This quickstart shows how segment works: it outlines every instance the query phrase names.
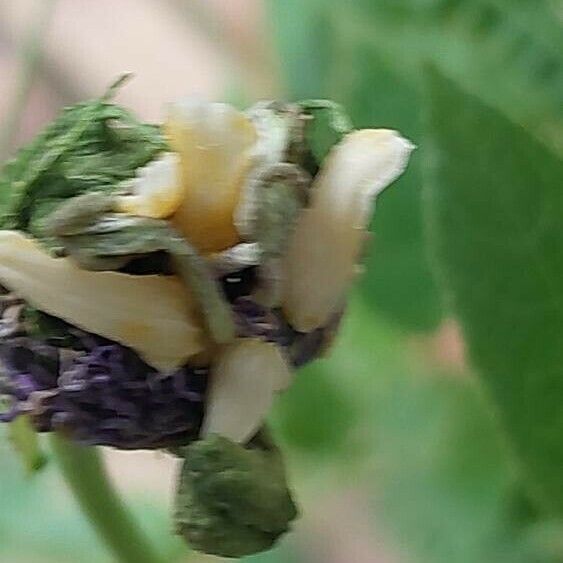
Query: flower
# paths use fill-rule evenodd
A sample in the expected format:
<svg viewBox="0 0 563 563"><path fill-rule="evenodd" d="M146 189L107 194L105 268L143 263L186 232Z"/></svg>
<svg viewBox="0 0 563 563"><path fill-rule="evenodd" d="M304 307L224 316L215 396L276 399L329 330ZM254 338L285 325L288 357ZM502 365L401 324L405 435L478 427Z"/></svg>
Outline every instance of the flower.
<svg viewBox="0 0 563 563"><path fill-rule="evenodd" d="M10 398L5 420L24 412L32 415L39 430L66 429L77 441L127 448L166 447L215 432L244 444L261 428L274 397L291 383L294 368L314 358L326 348L339 323L349 287L355 277L375 197L403 172L413 145L391 130L364 130L347 133L322 162L310 168L313 180L304 169L312 156L303 129L310 120L297 105L261 104L255 112L242 113L227 105L190 101L172 105L163 127L169 148L144 166L113 195L111 214L97 224L80 221L78 233L61 231L62 249L70 236L78 236L77 240L91 249L96 236L113 232L116 217L146 218L159 227L147 239L156 250L178 248L177 241L163 246L154 233L163 226L184 237L182 270L172 252L168 271L150 271L147 276L108 266L133 259L139 251L118 253L119 262L103 261L114 254L98 255L97 271L88 270L75 256L55 257L25 231L0 230L0 282L30 306L64 323L66 331L78 334L79 345L69 348L28 335L23 322L0 338L0 354L6 370L0 392ZM222 318L236 326L236 336L227 342L215 341L204 319L211 314L205 282L215 291L219 285ZM253 250L238 264L235 249L248 250Z"/></svg>

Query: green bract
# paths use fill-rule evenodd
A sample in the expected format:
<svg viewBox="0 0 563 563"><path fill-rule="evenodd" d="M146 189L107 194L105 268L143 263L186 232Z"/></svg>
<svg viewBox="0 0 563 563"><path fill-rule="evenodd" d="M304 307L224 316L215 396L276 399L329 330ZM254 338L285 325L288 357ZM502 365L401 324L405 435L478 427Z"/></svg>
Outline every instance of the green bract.
<svg viewBox="0 0 563 563"><path fill-rule="evenodd" d="M4 168L0 176L0 194L8 199L4 203L1 227L22 230L49 244L42 229L42 220L64 200L91 190L110 192L117 190L122 182L133 177L137 169L145 164L166 148L165 142L157 127L139 122L130 112L111 103L111 98L119 81L101 98L69 107L29 145L21 150Z"/></svg>
<svg viewBox="0 0 563 563"><path fill-rule="evenodd" d="M216 435L188 446L183 453L185 457L177 499L175 519L178 530L195 549L225 557L240 557L270 548L279 536L288 530L290 522L297 516L297 510L288 491L281 454L264 431L263 432L245 448L226 439Z"/></svg>

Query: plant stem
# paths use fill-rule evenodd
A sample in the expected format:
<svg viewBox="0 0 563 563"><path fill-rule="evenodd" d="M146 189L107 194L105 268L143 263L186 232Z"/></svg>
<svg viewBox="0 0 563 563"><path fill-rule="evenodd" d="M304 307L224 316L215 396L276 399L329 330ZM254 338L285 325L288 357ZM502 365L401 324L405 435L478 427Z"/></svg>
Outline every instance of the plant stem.
<svg viewBox="0 0 563 563"><path fill-rule="evenodd" d="M38 4L37 13L22 43L15 90L12 99L9 103L5 122L2 126L0 134L0 160L5 159L12 147L20 126L21 119L26 107L36 73L41 62L42 51L41 47L43 39L48 28L55 8L56 0L44 0Z"/></svg>
<svg viewBox="0 0 563 563"><path fill-rule="evenodd" d="M162 559L156 554L152 546L132 518L129 512L110 482L99 454L96 448L75 445L59 434L53 433L51 439L53 451L62 473L81 509L97 532L99 536L120 563L162 563Z"/></svg>

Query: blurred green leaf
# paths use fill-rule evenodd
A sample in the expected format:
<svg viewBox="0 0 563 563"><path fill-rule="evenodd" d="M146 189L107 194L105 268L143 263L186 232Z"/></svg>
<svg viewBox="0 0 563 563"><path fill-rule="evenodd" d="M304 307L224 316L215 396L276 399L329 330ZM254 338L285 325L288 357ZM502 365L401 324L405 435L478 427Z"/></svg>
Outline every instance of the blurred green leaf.
<svg viewBox="0 0 563 563"><path fill-rule="evenodd" d="M444 283L451 295L453 308L462 323L473 361L491 390L530 482L532 491L546 506L563 515L563 411L561 407L563 396L563 254L560 247L563 236L563 162L519 127L509 122L498 112L465 93L437 72L431 71L429 77L431 136L427 154L431 163L428 191L433 246Z"/></svg>
<svg viewBox="0 0 563 563"><path fill-rule="evenodd" d="M348 458L343 464L343 476L359 483L364 482L356 473L362 466L370 495L367 500L375 510L379 533L389 533L395 544L415 561L425 563L473 563L477 562L514 563L554 563L560 559L545 552L551 549L545 542L529 540L531 525L536 526L538 516L523 497L518 472L494 414L495 410L478 383L467 374L441 372L428 366L407 340L373 317L360 300L354 299L334 353L325 368L341 381L340 393L355 405L357 415L349 422L348 435L362 454L363 463L350 465Z"/></svg>
<svg viewBox="0 0 563 563"><path fill-rule="evenodd" d="M246 563L305 563L309 558L298 556L285 539L283 539L278 545L271 550L257 555L241 558L239 561Z"/></svg>
<svg viewBox="0 0 563 563"><path fill-rule="evenodd" d="M295 97L318 96L335 98L349 110L357 126L386 126L399 129L418 143L420 137L419 112L421 108L422 70L424 63L431 60L447 75L455 78L468 90L494 106L563 153L563 106L560 101L563 84L563 28L552 4L545 0L365 0L345 3L328 0L291 1L269 0L270 11L290 95ZM366 299L388 318L408 329L433 329L441 318L440 299L428 266L421 218L419 157L415 154L406 175L380 199L374 225L375 239L363 285Z"/></svg>
<svg viewBox="0 0 563 563"><path fill-rule="evenodd" d="M267 0L273 35L280 55L279 60L285 83L286 94L296 99L319 98L329 97L324 85L333 62L330 58L329 48L332 42L332 31L329 25L329 17L324 0Z"/></svg>
<svg viewBox="0 0 563 563"><path fill-rule="evenodd" d="M29 473L33 473L43 468L47 459L41 448L38 437L27 416L19 416L9 424L9 438L20 457L24 466Z"/></svg>
<svg viewBox="0 0 563 563"><path fill-rule="evenodd" d="M373 242L367 257L365 274L361 279L361 287L365 299L387 318L408 329L428 330L437 326L442 315L441 301L426 254L424 231L422 220L422 180L421 173L422 153L415 150L405 174L378 199L372 226ZM353 121L359 127L379 126L397 129L418 144L422 134L419 116L421 104L418 94L404 82L395 76L380 59L377 53L364 46L358 46L355 51L354 77L345 81L349 90L342 98L349 100Z"/></svg>

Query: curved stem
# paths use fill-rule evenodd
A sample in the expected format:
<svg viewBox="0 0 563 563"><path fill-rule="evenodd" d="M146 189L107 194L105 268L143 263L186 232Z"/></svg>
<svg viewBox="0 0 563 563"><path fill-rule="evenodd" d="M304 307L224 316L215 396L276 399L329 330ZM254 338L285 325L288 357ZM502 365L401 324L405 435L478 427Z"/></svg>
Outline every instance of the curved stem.
<svg viewBox="0 0 563 563"><path fill-rule="evenodd" d="M51 439L53 451L62 473L81 509L97 532L99 536L120 563L162 563L162 559L157 555L147 539L132 518L126 507L110 483L98 451L94 448L75 445L59 434L53 433Z"/></svg>

